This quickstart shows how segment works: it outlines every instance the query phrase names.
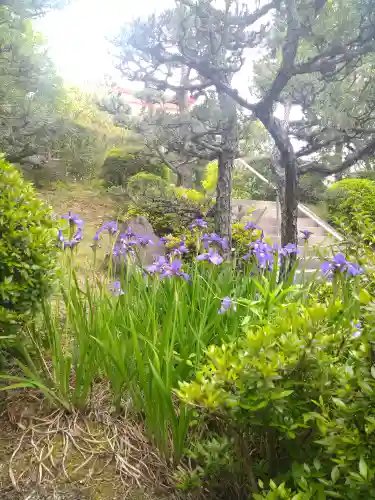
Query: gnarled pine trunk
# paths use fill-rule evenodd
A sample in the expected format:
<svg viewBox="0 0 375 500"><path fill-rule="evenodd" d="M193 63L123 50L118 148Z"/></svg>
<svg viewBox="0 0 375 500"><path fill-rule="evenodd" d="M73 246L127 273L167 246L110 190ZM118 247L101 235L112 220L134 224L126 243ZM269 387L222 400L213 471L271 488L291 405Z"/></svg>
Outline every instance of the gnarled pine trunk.
<svg viewBox="0 0 375 500"><path fill-rule="evenodd" d="M291 243L297 245L298 241L297 230L298 200L298 180L297 159L291 142L288 133L288 124L274 117L272 113L272 109L267 106L265 108L259 107L256 111L257 116L271 135L278 151L279 159L279 167L276 172L278 179L278 185L279 197L281 208L281 244L284 245Z"/></svg>
<svg viewBox="0 0 375 500"><path fill-rule="evenodd" d="M219 102L223 124L223 128L221 144L221 151L218 155L218 179L216 196L215 219L216 230L220 235L228 240L229 247L227 257L230 252L232 241L232 231L231 227L232 211L231 197L232 195L232 173L234 161L236 157L238 148L237 109L235 101L226 94L219 93Z"/></svg>
<svg viewBox="0 0 375 500"><path fill-rule="evenodd" d="M284 246L289 243L297 245L298 241L297 219L298 215L298 176L296 162L294 161L284 161L281 159L282 166L284 173L284 179L279 179L278 186L281 214L281 244Z"/></svg>
<svg viewBox="0 0 375 500"><path fill-rule="evenodd" d="M227 238L229 244L229 248L231 248L231 240L232 236L231 225L231 218L232 212L231 203L232 181L233 157L225 151L219 154L218 163L218 179L216 196L215 221L216 231L223 237Z"/></svg>

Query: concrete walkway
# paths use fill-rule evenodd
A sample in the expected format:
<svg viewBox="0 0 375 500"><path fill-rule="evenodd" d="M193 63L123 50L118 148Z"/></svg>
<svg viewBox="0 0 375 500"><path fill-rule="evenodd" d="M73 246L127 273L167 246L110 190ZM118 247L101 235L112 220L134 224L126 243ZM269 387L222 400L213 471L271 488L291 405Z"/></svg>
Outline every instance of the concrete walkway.
<svg viewBox="0 0 375 500"><path fill-rule="evenodd" d="M249 220L253 221L263 229L265 238L274 243L280 244L280 219L281 215L278 212L278 208L276 202L272 201L244 200L232 200L233 221L244 223ZM300 232L299 235L298 247L300 251L309 261L308 268L316 268L319 264L319 259L315 256L320 251L324 251L324 247L334 244L338 242L330 233L315 220L299 210L297 223L299 231L304 230L308 230L313 233L309 239L309 244L307 248Z"/></svg>

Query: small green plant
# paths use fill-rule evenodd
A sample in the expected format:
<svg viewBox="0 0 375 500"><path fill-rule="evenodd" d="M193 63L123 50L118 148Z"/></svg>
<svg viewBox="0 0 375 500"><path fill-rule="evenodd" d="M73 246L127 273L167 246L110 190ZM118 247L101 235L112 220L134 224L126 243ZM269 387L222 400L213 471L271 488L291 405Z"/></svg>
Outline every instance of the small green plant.
<svg viewBox="0 0 375 500"><path fill-rule="evenodd" d="M127 183L127 192L131 195L133 199L142 199L153 196L156 197L160 197L167 196L171 189L170 185L161 177L152 173L146 172L140 172L130 177Z"/></svg>
<svg viewBox="0 0 375 500"><path fill-rule="evenodd" d="M204 202L205 198L205 194L201 192L194 189L190 189L182 187L175 187L174 190L178 197L192 201L197 203L202 202Z"/></svg>
<svg viewBox="0 0 375 500"><path fill-rule="evenodd" d="M331 222L341 226L343 225L352 232L359 233L363 233L363 221L366 220L368 224L374 224L375 220L375 182L368 179L361 179L352 178L348 179L344 179L333 184L329 189L326 196L328 211Z"/></svg>
<svg viewBox="0 0 375 500"><path fill-rule="evenodd" d="M270 283L256 282L260 297L250 304L247 299L237 298L237 306L245 302L250 307L242 322L243 334L236 341L210 347L207 352L207 359L194 381L182 383L178 392L184 403L193 405L200 417L201 427L206 429L205 438L217 434L217 427L221 429L221 436L232 438L231 457L227 460L230 479L223 485L225 474L221 469L215 480L206 457L197 457L196 467L189 472L197 487L199 477L204 486L214 491L219 485L225 499L242 484L239 497L261 499L284 499L346 498L351 499L372 498L374 493L375 456L373 452L373 431L370 407L374 404L375 376L371 343L373 318L373 309L369 307L371 296L360 287L362 277L354 271L351 275L350 266L342 254L338 254L332 262L325 262L323 269L330 274L333 293L318 302L313 291L315 285L308 291L285 284L270 288Z"/></svg>
<svg viewBox="0 0 375 500"><path fill-rule="evenodd" d="M208 193L213 193L216 189L217 184L218 180L218 162L216 161L215 161L208 163L205 169L203 179L201 183L204 190Z"/></svg>
<svg viewBox="0 0 375 500"><path fill-rule="evenodd" d="M108 153L103 165L101 174L104 181L107 186L125 186L131 177L141 172L148 173L158 176L161 179L168 179L168 173L169 171L165 165L160 163L160 160L151 157L143 153L139 145L135 145L132 151L124 151L120 149L114 149Z"/></svg>
<svg viewBox="0 0 375 500"><path fill-rule="evenodd" d="M232 239L233 245L238 255L244 255L248 250L248 246L250 241L254 241L260 238L262 234L262 230L254 224L254 228L250 231L246 228L245 230L246 224L240 223L234 223L232 226Z"/></svg>
<svg viewBox="0 0 375 500"><path fill-rule="evenodd" d="M175 236L183 236L194 219L201 217L207 208L201 203L193 200L188 197L181 197L172 190L168 189L155 195L147 191L143 197L139 196L129 208L124 217L129 218L135 215L143 215L148 219L157 235L162 236L172 234Z"/></svg>
<svg viewBox="0 0 375 500"><path fill-rule="evenodd" d="M56 245L57 229L50 210L37 196L32 185L24 181L21 175L15 167L0 159L0 310L0 332L3 325L23 320L32 315L49 293L56 277L57 250Z"/></svg>

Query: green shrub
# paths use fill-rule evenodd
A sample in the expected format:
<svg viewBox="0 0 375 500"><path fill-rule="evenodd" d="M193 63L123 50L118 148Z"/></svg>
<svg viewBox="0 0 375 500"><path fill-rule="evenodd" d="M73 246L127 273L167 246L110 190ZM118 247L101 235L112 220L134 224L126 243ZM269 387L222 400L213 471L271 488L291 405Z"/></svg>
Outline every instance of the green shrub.
<svg viewBox="0 0 375 500"><path fill-rule="evenodd" d="M147 218L158 236L163 236L172 234L178 237L184 235L188 226L191 224L194 219L203 217L201 205L188 199L180 198L173 194L169 197L145 197L136 201L136 205L131 205L125 215L125 218L130 218L136 215L142 215Z"/></svg>
<svg viewBox="0 0 375 500"><path fill-rule="evenodd" d="M262 233L261 229L255 229L251 231L244 228L246 224L242 223L233 223L232 226L232 246L236 249L237 255L245 255L249 250L248 245L250 241L254 241L259 238L260 238Z"/></svg>
<svg viewBox="0 0 375 500"><path fill-rule="evenodd" d="M102 178L107 186L125 186L131 177L140 172L149 172L167 180L169 171L165 165L160 163L158 160L146 155L140 151L129 153L125 153L120 150L116 149L109 153L102 167Z"/></svg>
<svg viewBox="0 0 375 500"><path fill-rule="evenodd" d="M355 232L359 232L359 222L365 218L368 218L372 224L375 222L375 182L368 179L357 179L351 178L339 181L332 185L329 189L326 197L329 216L330 221L338 225L343 224L351 230Z"/></svg>
<svg viewBox="0 0 375 500"><path fill-rule="evenodd" d="M323 177L318 174L314 173L309 173L300 177L299 186L299 201L302 203L311 203L313 204L318 203L324 200L327 189L323 181Z"/></svg>
<svg viewBox="0 0 375 500"><path fill-rule="evenodd" d="M56 246L57 236L57 230L54 224L51 211L37 196L31 184L24 181L17 169L3 160L0 160L0 305L0 324L19 320L33 313L43 298L47 296L55 277L57 250Z"/></svg>
<svg viewBox="0 0 375 500"><path fill-rule="evenodd" d="M201 183L205 191L209 193L213 193L216 189L217 184L218 180L218 165L217 161L213 161L208 164L207 165L204 171L203 179Z"/></svg>
<svg viewBox="0 0 375 500"><path fill-rule="evenodd" d="M146 172L139 172L130 178L127 183L127 191L131 197L137 199L142 200L146 197L154 196L158 196L162 197L167 196L171 189L170 185L162 178L152 173Z"/></svg>
<svg viewBox="0 0 375 500"><path fill-rule="evenodd" d="M142 172L132 177L128 183L128 192L133 202L132 206L129 207L125 217L129 218L136 215L143 215L148 219L157 235L162 236L169 234L179 237L185 233L188 227L194 219L202 218L211 205L211 201L205 199L204 194L192 189L172 186L162 179L152 174Z"/></svg>
<svg viewBox="0 0 375 500"><path fill-rule="evenodd" d="M180 186L175 188L174 191L178 197L189 200L193 202L204 202L205 198L205 194L201 192L194 189L189 188L185 188Z"/></svg>
<svg viewBox="0 0 375 500"><path fill-rule="evenodd" d="M195 427L205 432L197 437L198 443L220 443L225 438L226 465L218 461L216 470L211 464L217 450L204 447L204 453L196 453L197 444L191 438L189 455L195 456L194 467L180 472L178 480L180 487L203 487L214 493L213 498L238 498L305 500L337 498L357 500L375 497L375 442L373 408L375 401L375 373L372 344L374 312L369 306L371 296L358 288L359 283L343 280L337 275L332 284L336 294L328 296L324 303L318 303L312 292L307 300L297 294L294 299L275 301L276 296L259 286L259 290L268 297L265 303L266 309L259 308L259 303L238 298L237 303L245 302L249 304L248 314L242 319L243 333L238 340L208 348L206 361L194 381L180 384L179 394L185 404L190 404L198 410ZM270 310L268 299L274 304Z"/></svg>

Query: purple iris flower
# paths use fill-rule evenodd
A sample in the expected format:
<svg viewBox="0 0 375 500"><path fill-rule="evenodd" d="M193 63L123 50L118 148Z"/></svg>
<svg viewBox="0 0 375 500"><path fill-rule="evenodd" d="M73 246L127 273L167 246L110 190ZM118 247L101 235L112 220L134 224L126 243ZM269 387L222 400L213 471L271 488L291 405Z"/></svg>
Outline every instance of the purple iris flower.
<svg viewBox="0 0 375 500"><path fill-rule="evenodd" d="M118 230L118 226L116 221L106 221L102 226L99 231L101 232L107 229L110 234L115 234Z"/></svg>
<svg viewBox="0 0 375 500"><path fill-rule="evenodd" d="M332 261L326 261L322 263L321 268L322 273L328 277L328 278L332 277L334 272L346 272L350 276L355 276L359 275L363 273L363 269L356 263L351 262L346 260L344 254L338 253L333 257Z"/></svg>
<svg viewBox="0 0 375 500"><path fill-rule="evenodd" d="M302 230L300 230L300 233L302 233L302 239L306 241L308 241L308 240L313 233L313 232L310 231L306 229Z"/></svg>
<svg viewBox="0 0 375 500"><path fill-rule="evenodd" d="M158 258L153 264L146 267L146 271L147 271L150 273L156 273L161 271L165 265L169 264L164 256L159 256Z"/></svg>
<svg viewBox="0 0 375 500"><path fill-rule="evenodd" d="M356 263L348 263L347 272L347 274L351 276L355 276L359 275L363 273L363 269Z"/></svg>
<svg viewBox="0 0 375 500"><path fill-rule="evenodd" d="M79 227L76 232L74 236L73 237L77 242L81 241L83 238L83 232L82 227Z"/></svg>
<svg viewBox="0 0 375 500"><path fill-rule="evenodd" d="M130 239L136 237L136 235L133 231L131 227L129 227L126 232L121 234L121 237L124 238Z"/></svg>
<svg viewBox="0 0 375 500"><path fill-rule="evenodd" d="M333 263L335 267L341 270L343 270L348 264L348 262L345 257L344 254L340 253L337 253L333 258Z"/></svg>
<svg viewBox="0 0 375 500"><path fill-rule="evenodd" d="M69 221L69 224L74 225L81 226L83 225L83 221L77 214L73 214L70 210L67 215L60 216L62 217L60 218L65 219Z"/></svg>
<svg viewBox="0 0 375 500"><path fill-rule="evenodd" d="M112 251L112 255L116 257L121 256L125 257L128 255L134 256L134 249L133 247L138 243L136 241L132 240L127 240L123 238L120 238L116 243Z"/></svg>
<svg viewBox="0 0 375 500"><path fill-rule="evenodd" d="M324 261L321 266L321 270L323 274L328 276L332 274L332 272L334 269L334 267L332 263L328 261Z"/></svg>
<svg viewBox="0 0 375 500"><path fill-rule="evenodd" d="M146 237L137 236L137 240L140 246L144 247L148 245L154 245L154 242L150 239Z"/></svg>
<svg viewBox="0 0 375 500"><path fill-rule="evenodd" d="M125 256L126 253L124 251L122 247L122 246L117 244L113 247L112 254L114 257Z"/></svg>
<svg viewBox="0 0 375 500"><path fill-rule="evenodd" d="M164 266L162 272L160 275L160 279L167 277L178 276L182 277L186 280L184 281L188 281L190 280L190 276L186 273L182 271L182 262L178 259L174 259L171 263Z"/></svg>
<svg viewBox="0 0 375 500"><path fill-rule="evenodd" d="M189 229L191 230L195 228L200 228L198 229L207 228L207 222L200 218L197 218L190 224Z"/></svg>
<svg viewBox="0 0 375 500"><path fill-rule="evenodd" d="M273 255L269 250L267 247L268 245L261 248L255 249L254 252L255 258L256 256L258 266L262 269L266 268L270 269L272 268L273 260Z"/></svg>
<svg viewBox="0 0 375 500"><path fill-rule="evenodd" d="M163 278L177 276L183 277L186 281L190 280L190 276L182 270L182 263L179 259L175 259L171 262L168 262L164 256L159 256L157 260L151 265L146 267L146 271L153 274L160 273L160 278Z"/></svg>
<svg viewBox="0 0 375 500"><path fill-rule="evenodd" d="M132 237L130 234L126 233L123 233L119 235L119 240L121 245L122 244L124 247L129 248L138 244L138 240L135 234L134 233Z"/></svg>
<svg viewBox="0 0 375 500"><path fill-rule="evenodd" d="M209 235L205 233L204 235L203 233L202 239L204 246L205 249L208 248L210 240L210 239Z"/></svg>
<svg viewBox="0 0 375 500"><path fill-rule="evenodd" d="M222 300L220 310L219 308L218 314L222 314L229 310L231 307L235 312L236 310L236 304L232 301L230 297L227 296Z"/></svg>
<svg viewBox="0 0 375 500"><path fill-rule="evenodd" d="M61 243L63 244L64 248L64 249L69 248L73 249L83 238L82 227L78 227L77 231L74 234L71 240L65 240L65 239L61 230L59 230L58 238Z"/></svg>
<svg viewBox="0 0 375 500"><path fill-rule="evenodd" d="M98 246L97 242L99 241L101 233L107 229L108 233L114 235L118 230L118 226L116 221L107 221L97 230L93 238L94 243L90 246L93 248L97 248Z"/></svg>
<svg viewBox="0 0 375 500"><path fill-rule="evenodd" d="M259 251L254 253L257 259L258 265L261 269L263 269L267 268L271 270L273 261L273 259L272 255L265 252Z"/></svg>
<svg viewBox="0 0 375 500"><path fill-rule="evenodd" d="M206 260L216 265L220 265L223 261L224 260L222 256L220 256L216 248L215 250L211 248L210 247L208 252L197 256L196 259L198 261L202 261Z"/></svg>
<svg viewBox="0 0 375 500"><path fill-rule="evenodd" d="M283 247L279 250L279 254L285 257L286 257L292 254L298 254L299 252L299 251L296 245L291 243L289 243Z"/></svg>
<svg viewBox="0 0 375 500"><path fill-rule="evenodd" d="M352 329L353 327L352 336L354 338L359 338L362 334L362 326L360 322L358 320L356 323L352 322Z"/></svg>
<svg viewBox="0 0 375 500"><path fill-rule="evenodd" d="M205 234L202 237L202 239L204 244L204 248L206 249L211 245L217 246L224 250L228 249L228 243L226 239L221 237L216 233L209 234L211 235Z"/></svg>
<svg viewBox="0 0 375 500"><path fill-rule="evenodd" d="M189 249L188 248L184 242L181 242L180 246L177 248L178 252L182 254L186 254L189 253Z"/></svg>
<svg viewBox="0 0 375 500"><path fill-rule="evenodd" d="M245 230L249 230L253 231L254 230L261 230L261 228L252 221L248 221L244 227Z"/></svg>
<svg viewBox="0 0 375 500"><path fill-rule="evenodd" d="M331 276L334 271L343 272L347 267L348 263L345 257L342 253L338 253L333 257L332 261L326 261L322 263L321 267L322 273L328 276Z"/></svg>
<svg viewBox="0 0 375 500"><path fill-rule="evenodd" d="M267 267L270 269L272 268L273 260L273 250L271 246L261 240L256 240L258 241L253 242L248 245L250 248L248 253L242 258L246 261L250 259L253 255L255 257L258 266L263 269Z"/></svg>
<svg viewBox="0 0 375 500"><path fill-rule="evenodd" d="M183 238L176 247L172 249L171 254L174 255L181 255L189 253L189 250L185 243L185 238Z"/></svg>
<svg viewBox="0 0 375 500"><path fill-rule="evenodd" d="M122 290L120 281L116 281L112 283L109 283L107 287L110 292L113 296L119 296L124 295L124 291Z"/></svg>

